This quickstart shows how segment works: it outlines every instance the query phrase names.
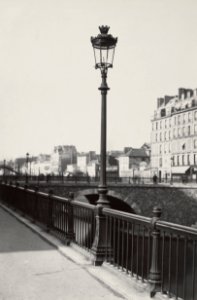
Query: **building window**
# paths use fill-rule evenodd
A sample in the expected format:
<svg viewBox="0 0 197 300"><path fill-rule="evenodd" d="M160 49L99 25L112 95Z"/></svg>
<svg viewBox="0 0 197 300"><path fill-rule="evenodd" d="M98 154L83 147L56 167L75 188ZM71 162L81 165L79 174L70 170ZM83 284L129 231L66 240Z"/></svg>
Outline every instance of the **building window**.
<svg viewBox="0 0 197 300"><path fill-rule="evenodd" d="M183 114L183 123L185 123L186 119L186 114Z"/></svg>
<svg viewBox="0 0 197 300"><path fill-rule="evenodd" d="M182 136L185 136L185 127L183 127L182 130Z"/></svg>
<svg viewBox="0 0 197 300"><path fill-rule="evenodd" d="M167 132L164 132L164 141L168 140L167 139Z"/></svg>
<svg viewBox="0 0 197 300"><path fill-rule="evenodd" d="M180 114L178 117L178 124L180 124Z"/></svg>
<svg viewBox="0 0 197 300"><path fill-rule="evenodd" d="M171 166L174 166L174 156L172 156L171 159Z"/></svg>
<svg viewBox="0 0 197 300"><path fill-rule="evenodd" d="M160 121L160 129L162 129L162 121Z"/></svg>
<svg viewBox="0 0 197 300"><path fill-rule="evenodd" d="M155 140L157 143L157 132L155 135Z"/></svg>
<svg viewBox="0 0 197 300"><path fill-rule="evenodd" d="M162 133L160 131L160 141L162 141Z"/></svg>
<svg viewBox="0 0 197 300"><path fill-rule="evenodd" d="M196 165L196 154L194 154L194 165Z"/></svg>
<svg viewBox="0 0 197 300"><path fill-rule="evenodd" d="M156 131L158 128L158 122L156 122Z"/></svg>
<svg viewBox="0 0 197 300"><path fill-rule="evenodd" d="M197 120L197 111L195 111L194 116L195 120Z"/></svg>
<svg viewBox="0 0 197 300"><path fill-rule="evenodd" d="M174 125L176 125L176 115L174 118Z"/></svg>
<svg viewBox="0 0 197 300"><path fill-rule="evenodd" d="M197 139L195 139L194 142L194 147L196 150L197 146Z"/></svg>
<svg viewBox="0 0 197 300"><path fill-rule="evenodd" d="M187 158L187 164L190 165L190 155L188 153Z"/></svg>
<svg viewBox="0 0 197 300"><path fill-rule="evenodd" d="M160 157L159 160L159 166L162 167L162 157Z"/></svg>
<svg viewBox="0 0 197 300"><path fill-rule="evenodd" d="M166 116L166 112L165 108L163 109L161 109L161 117L165 117Z"/></svg>
<svg viewBox="0 0 197 300"><path fill-rule="evenodd" d="M171 127L171 119L169 119L169 127Z"/></svg>
<svg viewBox="0 0 197 300"><path fill-rule="evenodd" d="M167 118L165 121L165 128L167 128Z"/></svg>
<svg viewBox="0 0 197 300"><path fill-rule="evenodd" d="M160 145L160 155L162 152L162 145Z"/></svg>
<svg viewBox="0 0 197 300"><path fill-rule="evenodd" d="M178 128L178 137L181 137L181 128Z"/></svg>
<svg viewBox="0 0 197 300"><path fill-rule="evenodd" d="M190 124L188 127L188 134L189 136L191 132L190 128Z"/></svg>
<svg viewBox="0 0 197 300"><path fill-rule="evenodd" d="M176 138L176 128L174 128L173 131L173 137Z"/></svg>
<svg viewBox="0 0 197 300"><path fill-rule="evenodd" d="M188 115L188 120L190 123L191 119L191 112L189 112Z"/></svg>
<svg viewBox="0 0 197 300"><path fill-rule="evenodd" d="M171 138L171 131L169 131L169 141Z"/></svg>
<svg viewBox="0 0 197 300"><path fill-rule="evenodd" d="M182 164L184 167L184 155L182 155Z"/></svg>
<svg viewBox="0 0 197 300"><path fill-rule="evenodd" d="M179 166L179 156L177 156L177 166Z"/></svg>
<svg viewBox="0 0 197 300"><path fill-rule="evenodd" d="M197 133L197 124L195 124L194 127L194 133Z"/></svg>

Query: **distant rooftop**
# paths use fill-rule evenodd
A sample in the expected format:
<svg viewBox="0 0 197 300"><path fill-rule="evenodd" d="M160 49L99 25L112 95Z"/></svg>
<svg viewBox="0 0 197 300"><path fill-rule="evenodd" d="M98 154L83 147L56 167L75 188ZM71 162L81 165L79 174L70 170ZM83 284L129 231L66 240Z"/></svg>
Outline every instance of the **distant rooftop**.
<svg viewBox="0 0 197 300"><path fill-rule="evenodd" d="M164 97L160 98L157 99L157 109L155 110L153 119L154 119L165 117L173 115L171 114L179 113L179 111L187 110L197 106L197 89L191 90L193 89L183 88L179 88L178 91L178 95L173 96L165 95Z"/></svg>
<svg viewBox="0 0 197 300"><path fill-rule="evenodd" d="M121 156L136 157L149 157L145 149L141 148L133 148L129 150L126 154L125 154Z"/></svg>

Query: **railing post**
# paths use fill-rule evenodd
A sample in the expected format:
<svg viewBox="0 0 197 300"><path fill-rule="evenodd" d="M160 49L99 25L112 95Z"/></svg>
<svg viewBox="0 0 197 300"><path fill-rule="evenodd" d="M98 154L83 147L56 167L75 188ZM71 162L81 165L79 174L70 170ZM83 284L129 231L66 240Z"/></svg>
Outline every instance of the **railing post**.
<svg viewBox="0 0 197 300"><path fill-rule="evenodd" d="M9 180L8 187L8 191L7 206L10 207L11 205L12 200L11 197L12 199L12 194L11 190L12 186L12 182L10 181Z"/></svg>
<svg viewBox="0 0 197 300"><path fill-rule="evenodd" d="M47 232L48 232L52 229L53 225L53 190L49 190L48 197L48 213L47 228Z"/></svg>
<svg viewBox="0 0 197 300"><path fill-rule="evenodd" d="M35 199L34 206L33 221L33 223L36 223L37 219L37 215L38 201L38 194L39 188L36 186L34 190L35 194L34 195Z"/></svg>
<svg viewBox="0 0 197 300"><path fill-rule="evenodd" d="M96 228L94 240L91 250L92 256L93 256L92 261L95 266L100 266L102 265L104 261L106 256L111 258L111 250L112 252L111 245L109 239L107 239L106 216L103 213L103 206L96 206L95 208L96 222Z"/></svg>
<svg viewBox="0 0 197 300"><path fill-rule="evenodd" d="M12 208L15 212L16 211L17 199L18 197L17 184L16 182L14 186L14 183L13 186L10 188L12 188L11 197L11 202Z"/></svg>
<svg viewBox="0 0 197 300"><path fill-rule="evenodd" d="M12 181L10 183L10 204L12 208L13 210L14 208L16 199L17 193L15 193L15 187Z"/></svg>
<svg viewBox="0 0 197 300"><path fill-rule="evenodd" d="M72 202L74 198L74 194L71 192L69 193L68 204L67 211L68 225L68 229L66 233L65 242L65 243L67 246L70 245L70 241L71 242L75 239L74 226L74 222L73 207Z"/></svg>
<svg viewBox="0 0 197 300"><path fill-rule="evenodd" d="M150 295L153 298L156 293L161 291L161 273L159 263L159 247L160 231L156 228L156 224L159 219L160 219L161 215L161 209L157 207L154 207L153 210L153 217L151 221L152 229L152 249L151 266L149 276L149 283L151 284L151 288Z"/></svg>
<svg viewBox="0 0 197 300"><path fill-rule="evenodd" d="M2 196L2 200L5 205L6 202L6 200L7 196L6 198L7 193L7 189L5 181L3 184Z"/></svg>
<svg viewBox="0 0 197 300"><path fill-rule="evenodd" d="M26 183L24 186L24 196L22 200L23 202L21 207L22 209L22 215L24 218L27 212L27 200L28 202L27 197L28 199L27 192L28 186Z"/></svg>

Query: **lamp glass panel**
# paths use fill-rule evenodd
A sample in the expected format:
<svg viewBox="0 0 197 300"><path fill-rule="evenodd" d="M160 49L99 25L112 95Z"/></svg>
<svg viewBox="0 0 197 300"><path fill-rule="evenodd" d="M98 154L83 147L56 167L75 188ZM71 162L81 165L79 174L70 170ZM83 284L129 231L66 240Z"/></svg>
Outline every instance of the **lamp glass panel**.
<svg viewBox="0 0 197 300"><path fill-rule="evenodd" d="M99 66L97 65L100 64L100 49L94 48L93 47L94 51L95 62L95 66Z"/></svg>
<svg viewBox="0 0 197 300"><path fill-rule="evenodd" d="M107 65L107 57L108 59L107 54L107 49L101 49L101 62L100 60L102 66L103 65Z"/></svg>
<svg viewBox="0 0 197 300"><path fill-rule="evenodd" d="M112 67L113 65L114 54L115 48L92 48L94 49L95 65L97 67L104 67L104 66L108 68L108 67Z"/></svg>
<svg viewBox="0 0 197 300"><path fill-rule="evenodd" d="M112 66L113 66L114 55L115 49L116 48L110 48L112 49L108 49L107 52L107 63Z"/></svg>

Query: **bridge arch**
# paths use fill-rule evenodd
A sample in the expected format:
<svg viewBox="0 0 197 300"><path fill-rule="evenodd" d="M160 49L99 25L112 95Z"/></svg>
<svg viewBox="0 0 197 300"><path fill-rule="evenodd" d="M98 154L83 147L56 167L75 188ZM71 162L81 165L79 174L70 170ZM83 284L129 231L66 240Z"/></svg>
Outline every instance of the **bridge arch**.
<svg viewBox="0 0 197 300"><path fill-rule="evenodd" d="M127 203L124 200L123 196L119 193L116 192L112 190L108 190L107 196L109 203L110 201L110 206L112 209L116 209L118 210L132 213L136 213L132 207ZM99 190L95 188L93 189L88 189L79 191L74 193L74 200L79 201L86 202L95 205L99 197L98 191Z"/></svg>

